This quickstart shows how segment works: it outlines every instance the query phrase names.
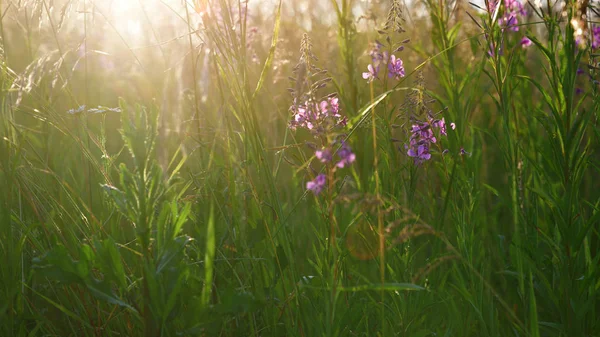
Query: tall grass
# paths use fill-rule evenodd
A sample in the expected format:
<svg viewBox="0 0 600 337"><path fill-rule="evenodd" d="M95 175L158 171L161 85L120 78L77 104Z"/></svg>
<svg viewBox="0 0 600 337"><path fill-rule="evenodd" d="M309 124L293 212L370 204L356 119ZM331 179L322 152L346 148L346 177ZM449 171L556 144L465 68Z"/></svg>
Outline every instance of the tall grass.
<svg viewBox="0 0 600 337"><path fill-rule="evenodd" d="M0 2L0 114L0 336L600 336L600 264L599 124L600 100L597 57L600 43L596 3L585 1L535 3L511 1L477 3L433 1L258 1L224 0L166 1L29 0Z"/></svg>

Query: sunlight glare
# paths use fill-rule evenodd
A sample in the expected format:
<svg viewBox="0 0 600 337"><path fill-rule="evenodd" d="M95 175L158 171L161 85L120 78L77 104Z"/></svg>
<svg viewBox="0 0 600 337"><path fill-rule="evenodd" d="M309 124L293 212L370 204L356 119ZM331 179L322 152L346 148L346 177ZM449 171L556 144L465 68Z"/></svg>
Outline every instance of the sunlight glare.
<svg viewBox="0 0 600 337"><path fill-rule="evenodd" d="M133 40L137 40L141 38L143 33L141 20L143 15L142 10L140 7L140 2L137 0L116 0L110 2L109 9L109 15L113 21L114 19L115 27L119 33L124 35Z"/></svg>

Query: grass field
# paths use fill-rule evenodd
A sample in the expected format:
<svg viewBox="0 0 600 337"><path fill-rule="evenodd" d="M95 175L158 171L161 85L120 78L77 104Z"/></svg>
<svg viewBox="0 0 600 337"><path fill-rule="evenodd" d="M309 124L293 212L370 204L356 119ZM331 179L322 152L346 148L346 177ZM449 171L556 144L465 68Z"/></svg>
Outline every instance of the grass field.
<svg viewBox="0 0 600 337"><path fill-rule="evenodd" d="M460 336L600 336L600 3L596 0L476 2L416 0L0 0L0 336Z"/></svg>

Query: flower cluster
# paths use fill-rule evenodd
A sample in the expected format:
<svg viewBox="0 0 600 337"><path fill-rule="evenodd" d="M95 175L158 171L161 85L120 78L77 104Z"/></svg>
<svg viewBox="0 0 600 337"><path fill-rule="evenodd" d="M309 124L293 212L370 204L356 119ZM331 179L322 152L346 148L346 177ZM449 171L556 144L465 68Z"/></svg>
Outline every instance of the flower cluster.
<svg viewBox="0 0 600 337"><path fill-rule="evenodd" d="M596 26L592 28L592 40L591 45L592 49L596 49L600 48L600 26Z"/></svg>
<svg viewBox="0 0 600 337"><path fill-rule="evenodd" d="M527 14L523 5L519 0L504 0L504 13L502 17L498 19L498 24L503 28L507 28L512 31L519 31L519 23L520 17L525 17ZM488 3L488 11L494 16L498 2L494 0L490 0Z"/></svg>
<svg viewBox="0 0 600 337"><path fill-rule="evenodd" d="M505 12L502 20L504 24L504 26L508 28L513 31L519 31L519 17L525 17L527 14L522 3L518 0L505 0Z"/></svg>
<svg viewBox="0 0 600 337"><path fill-rule="evenodd" d="M334 168L343 168L349 166L356 160L356 156L352 151L349 145L343 139L338 141L335 141L329 146L315 152L315 157L321 162L326 164L334 162L334 152L333 148L339 144L339 148L335 154L337 162L335 164ZM328 178L323 174L319 174L314 180L310 181L306 184L306 188L311 191L317 196L325 187Z"/></svg>
<svg viewBox="0 0 600 337"><path fill-rule="evenodd" d="M347 125L347 118L340 113L339 98L332 96L318 102L310 100L301 105L293 105L290 109L293 114L292 120L288 126L293 130L300 128L308 130L323 142L321 148L315 151L315 156L322 164L331 165L331 170L341 169L348 166L354 162L356 158L347 142L343 140L343 136L332 137ZM325 188L327 181L327 176L324 174L319 174L314 180L310 181L306 184L306 188L317 195ZM331 143L328 139L334 139Z"/></svg>
<svg viewBox="0 0 600 337"><path fill-rule="evenodd" d="M575 42L578 47L582 49L587 47L587 36L583 33L584 29L580 28L581 23L574 19L571 23L575 31L574 36L575 34ZM600 46L600 26L594 26L591 30L591 41L590 45L592 50L597 50Z"/></svg>
<svg viewBox="0 0 600 337"><path fill-rule="evenodd" d="M369 52L372 61L367 68L367 72L363 72L362 76L367 82L371 82L378 77L381 65L387 65L387 69L388 77L398 80L405 75L405 68L402 60L394 55L389 55L388 51L382 51L383 45L377 41ZM402 46L396 50L402 50Z"/></svg>
<svg viewBox="0 0 600 337"><path fill-rule="evenodd" d="M316 93L332 79L326 76L327 71L317 67L316 63L318 59L312 52L312 44L308 35L304 34L301 44L299 62L294 68L294 77L290 77L293 84L293 88L288 89L293 97L293 103L290 109L292 117L288 127L293 130L305 129L316 139L320 141L320 145L308 143L315 152L313 157L326 166L326 174L318 174L316 178L306 184L306 188L318 196L328 183L333 183L335 170L346 167L355 161L356 157L345 140L344 131L347 125L347 119L341 113L339 98L333 94L329 94L318 100ZM381 56L373 54L374 59Z"/></svg>
<svg viewBox="0 0 600 337"><path fill-rule="evenodd" d="M330 97L317 104L317 103L310 100L300 105L293 105L289 108L292 112L293 118L290 122L289 127L293 130L299 127L304 128L316 133L321 133L335 126L345 126L348 120L339 113L339 99L336 97Z"/></svg>
<svg viewBox="0 0 600 337"><path fill-rule="evenodd" d="M325 188L326 182L326 178L325 174L319 174L314 180L310 181L306 184L306 188L311 191L316 195L317 195Z"/></svg>
<svg viewBox="0 0 600 337"><path fill-rule="evenodd" d="M447 131L445 119L434 119L429 117L426 121L421 122L417 121L411 128L410 144L405 146L408 156L414 158L415 164L420 164L430 159L431 155L430 151L431 145L437 143L437 139L435 136L434 129L438 129L441 136L447 136ZM455 124L450 122L450 127L454 130L455 128Z"/></svg>
<svg viewBox="0 0 600 337"><path fill-rule="evenodd" d="M350 146L343 140L338 141L333 141L332 147L339 143L341 145L336 154L339 158L335 166L339 168L343 168L348 165L349 165L355 161L355 154L351 150ZM333 151L331 147L327 147L322 149L315 152L315 156L323 163L328 163L333 161Z"/></svg>
<svg viewBox="0 0 600 337"><path fill-rule="evenodd" d="M503 7L503 15L498 20L498 24L504 32L505 29L512 32L516 32L519 31L519 23L526 17L527 13L523 5L520 0L501 0ZM488 11L492 17L496 13L496 9L500 10L498 5L498 1L494 0L488 0ZM532 45L532 41L527 37L525 36L521 38L520 43L521 47L525 49ZM493 57L495 54L496 47L494 43L490 43L490 48L488 52L489 56ZM503 42L501 40L498 54L502 56L503 46ZM486 34L486 40L488 37Z"/></svg>

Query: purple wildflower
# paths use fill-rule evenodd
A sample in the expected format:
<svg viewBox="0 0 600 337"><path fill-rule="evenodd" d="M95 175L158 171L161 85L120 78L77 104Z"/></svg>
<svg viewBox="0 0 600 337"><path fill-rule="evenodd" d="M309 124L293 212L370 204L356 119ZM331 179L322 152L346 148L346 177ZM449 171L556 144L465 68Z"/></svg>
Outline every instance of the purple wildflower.
<svg viewBox="0 0 600 337"><path fill-rule="evenodd" d="M377 67L382 63L383 63L387 62L388 58L388 52L386 51L382 51L383 44L382 44L378 41L376 41L373 45L372 49L369 51L369 55L370 55L372 60L372 64L376 67Z"/></svg>
<svg viewBox="0 0 600 337"><path fill-rule="evenodd" d="M419 123L415 125L412 125L412 132L411 141L413 140L420 139L427 142L436 143L436 140L437 141L435 137L432 129L432 125L428 122L422 122L424 123Z"/></svg>
<svg viewBox="0 0 600 337"><path fill-rule="evenodd" d="M447 134L445 119L443 117L441 120L437 120L432 123L433 128L434 127L438 127L440 131L440 134L446 136Z"/></svg>
<svg viewBox="0 0 600 337"><path fill-rule="evenodd" d="M592 28L592 41L591 45L592 49L598 49L600 46L600 26L596 26Z"/></svg>
<svg viewBox="0 0 600 337"><path fill-rule="evenodd" d="M330 117L335 120L336 124L344 126L346 125L347 121L346 117L341 115L339 112L340 110L339 103L339 99L336 97L330 97L325 101L320 102L320 118Z"/></svg>
<svg viewBox="0 0 600 337"><path fill-rule="evenodd" d="M498 20L498 24L503 28L507 28L513 31L519 31L519 17L525 17L527 13L522 3L518 0L503 0L504 10L504 15ZM492 16L495 14L495 10L498 3L497 1L489 0L488 3L488 11Z"/></svg>
<svg viewBox="0 0 600 337"><path fill-rule="evenodd" d="M388 64L388 77L390 78L394 78L397 80L401 79L400 78L405 76L405 71L402 60L394 55L391 55L390 60Z"/></svg>
<svg viewBox="0 0 600 337"><path fill-rule="evenodd" d="M303 104L295 104L290 107L293 115L293 119L290 123L289 127L294 130L299 127L307 129L314 132L320 132L332 126L332 120L334 126L345 126L347 121L345 117L340 114L340 109L338 99L337 97L330 97L326 100L324 100L317 104L313 101L307 101Z"/></svg>
<svg viewBox="0 0 600 337"><path fill-rule="evenodd" d="M333 158L331 149L327 148L326 148L322 150L318 150L315 152L315 156L323 163L330 162Z"/></svg>
<svg viewBox="0 0 600 337"><path fill-rule="evenodd" d="M326 176L323 174L319 174L314 180L308 182L307 181L306 188L311 191L316 195L317 195L324 189L326 182Z"/></svg>
<svg viewBox="0 0 600 337"><path fill-rule="evenodd" d="M447 136L447 128L445 118L439 119L434 119L430 117L424 122L417 122L411 126L410 144L405 146L407 151L407 155L415 159L415 164L419 164L430 159L431 157L430 148L431 144L437 143L437 139L434 134L434 128L438 128L441 136ZM456 126L455 123L450 123L450 127L454 130Z"/></svg>
<svg viewBox="0 0 600 337"><path fill-rule="evenodd" d="M507 28L513 31L519 31L519 27L518 16L525 17L527 14L522 3L518 0L505 0L504 2L505 8L505 12L504 16L502 20Z"/></svg>
<svg viewBox="0 0 600 337"><path fill-rule="evenodd" d="M417 146L415 151L414 147L409 149L407 153L410 157L414 157L415 159L415 164L419 164L431 158L431 154L429 152L429 145L427 144L423 144Z"/></svg>
<svg viewBox="0 0 600 337"><path fill-rule="evenodd" d="M340 161L335 165L339 168L343 168L348 165L349 165L354 162L356 158L355 154L351 151L351 149L346 142L342 141L342 146L337 152L338 157L339 155Z"/></svg>
<svg viewBox="0 0 600 337"><path fill-rule="evenodd" d="M372 82L377 76L379 70L379 66L377 66L374 68L372 64L369 64L368 67L368 72L363 72L362 75L363 79L367 80L368 83Z"/></svg>
<svg viewBox="0 0 600 337"><path fill-rule="evenodd" d="M527 37L523 37L520 42L520 43L523 48L527 48L532 45L532 41L528 38Z"/></svg>
<svg viewBox="0 0 600 337"><path fill-rule="evenodd" d="M328 102L331 109L331 112L335 115L333 116L338 116L339 110L339 99L336 97L330 97L329 99L328 97Z"/></svg>
<svg viewBox="0 0 600 337"><path fill-rule="evenodd" d="M429 151L429 144L437 142L432 129L433 125L428 122L419 122L413 125L411 130L412 134L410 138L410 147L406 145L405 146L408 156L415 158L415 164L419 164L431 158Z"/></svg>

